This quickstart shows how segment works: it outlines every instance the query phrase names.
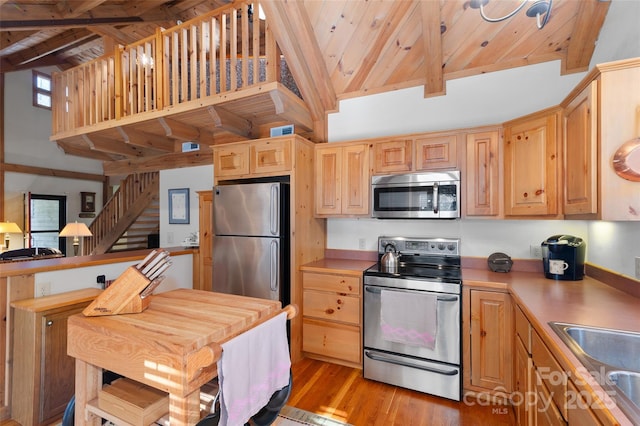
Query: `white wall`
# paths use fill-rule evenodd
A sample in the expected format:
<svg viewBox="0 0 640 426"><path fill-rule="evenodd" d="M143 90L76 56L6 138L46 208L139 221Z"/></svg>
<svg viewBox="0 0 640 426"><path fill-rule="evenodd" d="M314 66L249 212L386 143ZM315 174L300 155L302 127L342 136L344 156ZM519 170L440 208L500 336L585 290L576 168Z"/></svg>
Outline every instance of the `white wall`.
<svg viewBox="0 0 640 426"><path fill-rule="evenodd" d="M191 233L197 233L199 229L199 220L198 197L197 191L208 190L212 190L213 186L213 165L192 167L160 171L160 247L167 247L179 246ZM168 189L189 188L189 201L190 207L189 220L189 224L169 224L168 199Z"/></svg>
<svg viewBox="0 0 640 426"><path fill-rule="evenodd" d="M353 139L460 128L498 123L558 104L583 77L585 73L560 76L560 63L557 61L448 81L445 96L424 99L422 87L412 88L340 101L339 112L329 115L329 140L333 142ZM515 258L529 258L529 245L541 243L546 237L559 233L578 235L587 241L587 257L589 261L626 275L634 276L634 256L640 256L640 222L609 222L527 220L519 221L468 220L446 221L378 221L370 219L329 219L328 224L327 248L358 250L360 239L365 237L367 250L375 250L378 235L393 235L446 236L462 238L462 255L485 257L496 251L503 251ZM640 56L640 0L613 0L593 56L594 63Z"/></svg>
<svg viewBox="0 0 640 426"><path fill-rule="evenodd" d="M89 173L99 175L103 173L102 162L66 155L54 142L49 140L51 133L51 111L32 106L32 70L5 73L5 117L4 121L5 153L5 162L15 164ZM80 211L80 192L96 192L96 212L102 209L102 182L42 176L20 173L5 173L5 220L16 222L24 232L24 196L29 193L51 195L67 195L67 220L90 223L91 219L78 218ZM10 248L22 248L24 241L20 235L11 235ZM43 68L38 71L50 74L56 68ZM69 240L68 251L72 250Z"/></svg>
<svg viewBox="0 0 640 426"><path fill-rule="evenodd" d="M51 295L86 288L101 288L97 283L97 275L105 275L106 280L113 280L119 277L127 268L139 262L120 262L111 264L35 273L34 297L41 297L37 289L48 286ZM170 256L172 264L164 273L165 278L153 293L158 293L179 288L192 288L193 282L193 255Z"/></svg>

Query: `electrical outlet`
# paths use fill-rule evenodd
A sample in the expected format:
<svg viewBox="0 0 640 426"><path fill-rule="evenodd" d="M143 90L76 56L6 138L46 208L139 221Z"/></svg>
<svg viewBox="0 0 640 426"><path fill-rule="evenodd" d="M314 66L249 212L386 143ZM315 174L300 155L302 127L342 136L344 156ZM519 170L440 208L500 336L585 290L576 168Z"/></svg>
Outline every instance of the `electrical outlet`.
<svg viewBox="0 0 640 426"><path fill-rule="evenodd" d="M532 258L536 258L541 259L542 257L542 249L541 245L530 245L530 257Z"/></svg>
<svg viewBox="0 0 640 426"><path fill-rule="evenodd" d="M366 247L366 239L364 238L359 238L358 242L360 251L361 250L364 250Z"/></svg>
<svg viewBox="0 0 640 426"><path fill-rule="evenodd" d="M636 278L640 279L640 257L635 257L635 274Z"/></svg>
<svg viewBox="0 0 640 426"><path fill-rule="evenodd" d="M36 297L41 297L50 295L51 291L51 286L50 282L38 282L35 287L36 293Z"/></svg>

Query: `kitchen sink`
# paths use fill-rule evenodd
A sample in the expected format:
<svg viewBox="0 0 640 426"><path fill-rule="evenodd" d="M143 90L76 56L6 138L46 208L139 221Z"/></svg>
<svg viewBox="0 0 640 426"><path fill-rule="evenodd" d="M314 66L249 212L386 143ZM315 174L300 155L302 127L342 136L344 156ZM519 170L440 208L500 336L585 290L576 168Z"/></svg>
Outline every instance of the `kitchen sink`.
<svg viewBox="0 0 640 426"><path fill-rule="evenodd" d="M613 371L608 373L608 379L618 387L626 396L630 400L636 405L640 407L640 373L624 371Z"/></svg>
<svg viewBox="0 0 640 426"><path fill-rule="evenodd" d="M640 333L558 322L550 322L549 325L598 382L606 393L614 400L619 408L636 424L640 424L640 355Z"/></svg>
<svg viewBox="0 0 640 426"><path fill-rule="evenodd" d="M624 370L640 371L640 333L635 333L606 329L595 328L591 327L567 325L563 327L565 333L571 337L582 351L592 358L602 363Z"/></svg>

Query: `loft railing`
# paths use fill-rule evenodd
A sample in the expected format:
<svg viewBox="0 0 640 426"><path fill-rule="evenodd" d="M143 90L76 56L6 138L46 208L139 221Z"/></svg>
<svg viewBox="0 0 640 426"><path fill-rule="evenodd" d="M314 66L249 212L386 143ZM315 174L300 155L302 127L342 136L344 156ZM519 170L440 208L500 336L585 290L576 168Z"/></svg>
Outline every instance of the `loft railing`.
<svg viewBox="0 0 640 426"><path fill-rule="evenodd" d="M75 131L79 128L168 108L175 108L193 101L280 80L280 59L276 43L264 20L259 19L259 1L240 1L215 10L169 29L159 29L156 34L130 45L118 48L116 52L63 72L52 74L53 88L53 134Z"/></svg>

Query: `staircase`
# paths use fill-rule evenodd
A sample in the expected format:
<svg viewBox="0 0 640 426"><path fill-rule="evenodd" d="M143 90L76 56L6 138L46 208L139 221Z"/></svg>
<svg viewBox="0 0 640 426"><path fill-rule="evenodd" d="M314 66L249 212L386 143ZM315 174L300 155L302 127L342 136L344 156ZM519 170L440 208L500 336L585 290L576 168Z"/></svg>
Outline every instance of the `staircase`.
<svg viewBox="0 0 640 426"><path fill-rule="evenodd" d="M150 172L129 175L105 205L102 210L89 227L93 237L83 239L83 253L88 253L92 255L110 252L144 249L148 247L148 235L159 233L159 172Z"/></svg>

